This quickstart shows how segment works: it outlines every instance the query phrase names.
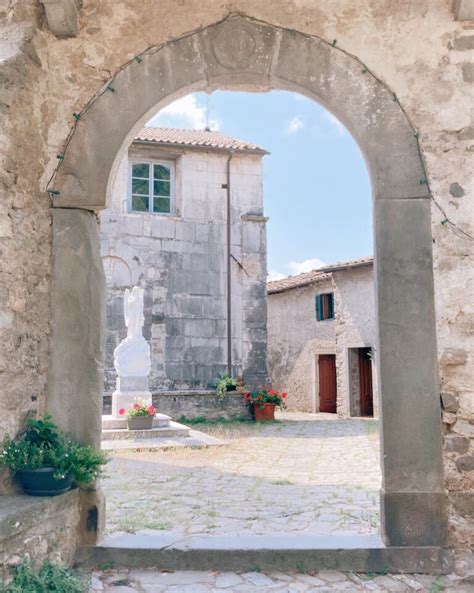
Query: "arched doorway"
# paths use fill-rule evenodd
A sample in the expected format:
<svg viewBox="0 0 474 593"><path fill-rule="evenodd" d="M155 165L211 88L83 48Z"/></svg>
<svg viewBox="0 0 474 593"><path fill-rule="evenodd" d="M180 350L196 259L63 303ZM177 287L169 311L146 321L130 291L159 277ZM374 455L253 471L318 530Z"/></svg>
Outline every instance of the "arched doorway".
<svg viewBox="0 0 474 593"><path fill-rule="evenodd" d="M52 328L47 405L62 426L84 440L97 443L100 432L104 290L104 276L100 259L98 227L92 212L105 207L110 183L125 146L149 117L172 100L191 91L226 88L262 91L273 88L297 91L323 104L345 124L361 147L370 172L374 205L375 263L377 294L382 435L382 466L383 476L382 509L383 534L389 546L442 545L446 538L446 515L443 475L437 377L430 211L430 200L415 131L393 93L356 58L321 39L236 16L158 47L150 48L123 65L108 84L95 95L79 115L50 189L54 197L53 240Z"/></svg>

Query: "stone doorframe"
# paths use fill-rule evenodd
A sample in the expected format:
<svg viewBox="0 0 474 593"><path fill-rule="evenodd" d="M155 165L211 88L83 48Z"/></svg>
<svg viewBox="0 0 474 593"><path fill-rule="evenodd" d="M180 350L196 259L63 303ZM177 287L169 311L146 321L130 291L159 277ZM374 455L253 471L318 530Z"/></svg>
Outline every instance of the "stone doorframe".
<svg viewBox="0 0 474 593"><path fill-rule="evenodd" d="M434 546L446 543L447 525L443 473L434 302L430 200L416 134L393 92L355 57L322 39L239 16L232 17L147 51L124 65L83 111L68 144L52 186L54 190L53 237L52 327L47 405L62 426L84 440L97 444L100 437L105 288L99 249L99 228L93 212L105 207L117 164L138 129L159 109L179 97L194 91L220 89L264 91L278 89L300 92L325 106L346 125L364 154L371 178L374 207L376 290L378 317L379 390L381 394L382 534L388 546Z"/></svg>

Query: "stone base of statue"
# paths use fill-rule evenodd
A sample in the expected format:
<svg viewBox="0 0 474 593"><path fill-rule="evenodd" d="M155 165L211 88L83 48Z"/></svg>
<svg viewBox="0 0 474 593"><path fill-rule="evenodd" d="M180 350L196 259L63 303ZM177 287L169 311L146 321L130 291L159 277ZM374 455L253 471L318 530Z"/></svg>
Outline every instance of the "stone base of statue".
<svg viewBox="0 0 474 593"><path fill-rule="evenodd" d="M149 384L148 377L151 367L151 358L150 347L144 337L126 337L114 351L114 365L118 375L116 383L116 389L112 396L112 417L117 418L121 417L118 412L122 407L126 410L132 406L135 400L140 399L151 405L152 403L152 396L149 390Z"/></svg>
<svg viewBox="0 0 474 593"><path fill-rule="evenodd" d="M152 404L152 394L148 390L138 391L129 391L115 390L112 395L112 416L115 418L122 418L124 417L117 412L123 408L127 410L131 407L136 400L139 399L150 405Z"/></svg>

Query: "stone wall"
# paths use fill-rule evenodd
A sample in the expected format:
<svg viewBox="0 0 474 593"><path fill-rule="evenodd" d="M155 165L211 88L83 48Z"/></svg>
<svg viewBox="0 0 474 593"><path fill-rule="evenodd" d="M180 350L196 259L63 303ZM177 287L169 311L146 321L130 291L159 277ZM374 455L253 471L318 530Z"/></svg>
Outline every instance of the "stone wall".
<svg viewBox="0 0 474 593"><path fill-rule="evenodd" d="M174 161L176 213L172 216L128 211L128 157L122 159L112 191L111 204L101 214L101 249L107 274L107 320L105 374L105 392L114 391L116 377L113 365L113 351L126 334L123 311L123 289L138 284L145 289L144 306L145 317L144 336L151 344L152 362L149 388L153 391L176 389L207 389L227 367L227 254L226 207L226 170L228 156L226 152L132 145L129 158L163 159ZM231 237L232 311L232 364L234 376L242 374L247 382L251 383L266 375L266 243L261 171L261 155L235 154L231 161Z"/></svg>
<svg viewBox="0 0 474 593"><path fill-rule="evenodd" d="M373 373L374 416L378 416L377 374L376 369L376 340L374 276L372 266L333 272L335 323L335 341L337 373L338 413L348 417L351 413L351 399L349 359L349 349L367 347L371 347L373 355ZM358 364L356 376L352 375L352 380L358 381Z"/></svg>
<svg viewBox="0 0 474 593"><path fill-rule="evenodd" d="M231 11L322 38L353 55L388 85L417 130L432 195L432 222L439 372L445 408L444 414L446 486L449 492L451 541L464 543L473 537L468 515L473 506L473 396L474 374L471 294L473 290L473 242L463 232L473 235L474 208L471 163L474 134L471 117L472 89L472 23L454 21L451 0L362 0L355 5L352 0L284 0L266 3L247 0L160 2L88 0L81 11L78 37L58 40L48 28L41 5L35 0L3 0L0 4L1 25L0 108L1 151L0 198L1 301L0 356L1 430L15 434L27 414L44 404L48 358L51 227L50 199L44 191L77 113L120 66L150 45L158 44L225 18Z"/></svg>
<svg viewBox="0 0 474 593"><path fill-rule="evenodd" d="M351 414L351 388L349 362L349 348L374 347L376 340L373 271L371 266L334 272L325 279L309 285L269 294L268 299L268 354L270 378L274 386L288 392L287 404L289 409L313 412L319 411L319 391L318 354L336 354L337 395L337 413L345 418ZM315 309L315 295L327 292L334 293L334 319L317 321ZM376 374L374 367L373 375L375 412L378 412Z"/></svg>
<svg viewBox="0 0 474 593"><path fill-rule="evenodd" d="M186 419L194 419L199 418L212 419L223 418L227 419L247 417L249 413L242 396L231 393L222 397L213 392L208 391L204 392L193 390L152 393L153 404L158 412L168 415L175 420L179 420L182 416ZM111 414L111 396L105 394L104 399L104 414Z"/></svg>
<svg viewBox="0 0 474 593"><path fill-rule="evenodd" d="M78 538L79 510L79 490L75 489L65 494L54 497L11 496L3 498L0 513L0 578L8 576L9 570L26 559L39 564L47 560L71 564L74 560Z"/></svg>
<svg viewBox="0 0 474 593"><path fill-rule="evenodd" d="M287 404L288 409L314 412L318 410L317 367L316 363L317 355L335 353L335 320L316 321L315 294L333 291L332 281L330 277L313 285L268 295L268 358L269 374L272 386L288 393Z"/></svg>

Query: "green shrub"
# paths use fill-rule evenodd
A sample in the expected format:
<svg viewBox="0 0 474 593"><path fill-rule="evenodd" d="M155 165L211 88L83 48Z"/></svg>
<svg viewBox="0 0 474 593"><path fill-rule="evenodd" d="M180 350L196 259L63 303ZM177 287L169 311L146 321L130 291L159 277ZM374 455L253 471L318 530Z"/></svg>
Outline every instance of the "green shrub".
<svg viewBox="0 0 474 593"><path fill-rule="evenodd" d="M11 582L5 583L0 583L0 593L85 593L87 590L87 585L84 579L80 578L67 568L57 565L49 563L45 563L38 571L34 570L27 562L14 568Z"/></svg>
<svg viewBox="0 0 474 593"><path fill-rule="evenodd" d="M101 467L107 460L104 453L89 445L82 445L67 438L51 420L50 416L46 415L43 419L37 420L29 419L25 433L16 440L5 437L0 455L0 467L8 468L13 475L19 470L32 469L38 469L44 467L55 467L55 478L60 479L71 474L78 485L86 485L91 483L101 474Z"/></svg>

